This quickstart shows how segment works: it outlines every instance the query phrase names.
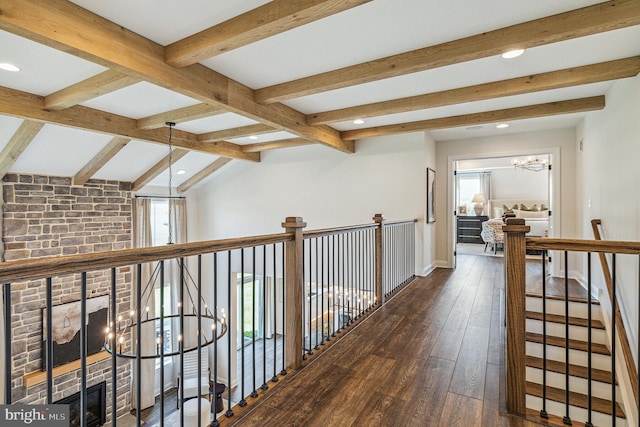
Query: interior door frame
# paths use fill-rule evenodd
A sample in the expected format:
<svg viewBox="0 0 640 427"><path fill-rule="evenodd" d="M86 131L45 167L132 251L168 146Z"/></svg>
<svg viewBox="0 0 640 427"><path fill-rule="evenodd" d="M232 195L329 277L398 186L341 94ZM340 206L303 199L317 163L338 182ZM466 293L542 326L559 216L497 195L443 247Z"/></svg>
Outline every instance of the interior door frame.
<svg viewBox="0 0 640 427"><path fill-rule="evenodd" d="M533 148L533 147L506 151L473 153L451 155L447 156L447 216L447 266L454 269L456 264L454 255L457 240L454 210L456 186L454 171L455 173L457 161L505 157L516 157L528 155L549 155L551 167L549 178L549 202L551 213L549 224L549 237L561 237L561 152L560 147ZM553 262L551 274L555 276L560 276L561 262ZM554 253L549 254L553 259L560 260Z"/></svg>

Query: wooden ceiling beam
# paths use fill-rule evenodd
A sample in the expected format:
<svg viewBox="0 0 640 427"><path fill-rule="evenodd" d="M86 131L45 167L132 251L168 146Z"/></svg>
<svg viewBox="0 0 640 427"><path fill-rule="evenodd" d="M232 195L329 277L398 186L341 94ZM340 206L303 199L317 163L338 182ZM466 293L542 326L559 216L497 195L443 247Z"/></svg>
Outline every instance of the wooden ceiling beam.
<svg viewBox="0 0 640 427"><path fill-rule="evenodd" d="M131 85L140 82L140 79L112 70L108 70L104 72L63 89L49 95L44 98L44 108L51 110L61 110L115 91Z"/></svg>
<svg viewBox="0 0 640 427"><path fill-rule="evenodd" d="M130 138L118 137L114 137L110 142L73 177L73 185L82 185L85 183L108 162L123 148L130 142Z"/></svg>
<svg viewBox="0 0 640 427"><path fill-rule="evenodd" d="M197 184L233 160L232 159L220 157L190 178L182 184L177 188L178 193L183 193L187 191Z"/></svg>
<svg viewBox="0 0 640 427"><path fill-rule="evenodd" d="M242 150L245 152L260 152L273 149L285 148L309 145L314 143L310 141L303 138L290 138L292 139L287 139L261 143L242 145Z"/></svg>
<svg viewBox="0 0 640 427"><path fill-rule="evenodd" d="M276 130L270 126L262 124L254 124L241 127L221 130L198 135L198 141L203 142L213 142L226 140L230 139L250 136L274 132Z"/></svg>
<svg viewBox="0 0 640 427"><path fill-rule="evenodd" d="M352 140L387 135L443 129L525 119L599 110L605 108L605 96L596 96L592 97L563 101L477 113L412 122L342 132L342 138Z"/></svg>
<svg viewBox="0 0 640 427"><path fill-rule="evenodd" d="M225 113L225 110L217 106L213 106L206 104L198 104L166 112L161 113L136 120L139 129L154 129L166 126L166 122L181 123Z"/></svg>
<svg viewBox="0 0 640 427"><path fill-rule="evenodd" d="M259 7L171 44L165 48L165 59L168 64L178 67L182 67L194 64L206 59L278 34L371 1L372 0L298 0L294 2L289 0L275 0Z"/></svg>
<svg viewBox="0 0 640 427"><path fill-rule="evenodd" d="M31 120L93 131L148 142L164 144L168 144L168 131L164 129L158 129L146 130L138 129L136 120L129 118L81 106L75 106L59 111L49 111L42 108L43 102L43 97L7 88L0 87L0 113ZM197 140L197 135L187 132L174 129L172 142L174 146L190 150L200 151L216 155L258 162L260 160L259 153L243 153L239 145L228 143L202 143Z"/></svg>
<svg viewBox="0 0 640 427"><path fill-rule="evenodd" d="M260 89L255 92L255 101L266 104L285 101L322 92L375 81L497 55L515 49L525 49L627 27L640 24L640 2L636 0L613 0L606 2L547 17L428 47L354 65Z"/></svg>
<svg viewBox="0 0 640 427"><path fill-rule="evenodd" d="M8 172L20 155L21 155L41 129L44 124L39 122L35 122L30 120L25 120L11 138L0 154L0 179Z"/></svg>
<svg viewBox="0 0 640 427"><path fill-rule="evenodd" d="M318 142L347 153L353 153L355 149L351 142L340 140L340 132L327 126L307 126L304 114L282 104L260 105L254 101L254 90L199 64L181 68L174 67L164 62L164 47L66 0L3 0L0 15L0 29L71 54L195 99L207 104L220 107L226 110Z"/></svg>
<svg viewBox="0 0 640 427"><path fill-rule="evenodd" d="M170 161L174 163L190 152L176 147L170 154L168 154L133 182L132 185L131 191L137 191L139 190L150 182L168 168ZM174 130L174 136L175 134L175 128Z"/></svg>
<svg viewBox="0 0 640 427"><path fill-rule="evenodd" d="M634 57L533 75L421 95L324 112L307 115L308 124L326 124L363 118L373 117L464 103L562 88L636 76L640 71L640 56Z"/></svg>

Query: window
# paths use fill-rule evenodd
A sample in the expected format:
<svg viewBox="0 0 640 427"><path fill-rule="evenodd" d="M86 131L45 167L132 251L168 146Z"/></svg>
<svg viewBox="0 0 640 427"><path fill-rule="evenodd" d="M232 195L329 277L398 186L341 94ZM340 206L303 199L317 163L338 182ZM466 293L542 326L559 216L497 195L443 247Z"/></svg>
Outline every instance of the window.
<svg viewBox="0 0 640 427"><path fill-rule="evenodd" d="M457 176L458 189L457 190L458 200L456 204L456 208L459 206L466 206L468 212L473 212L473 204L471 201L474 195L482 192L481 190L480 173L458 173Z"/></svg>
<svg viewBox="0 0 640 427"><path fill-rule="evenodd" d="M161 246L168 243L169 229L168 215L169 211L169 199L151 199L151 205L150 220L152 240L152 246ZM163 324L164 339L162 340L165 353L172 352L172 320L164 318ZM172 312L172 295L170 282L171 274L165 274L165 283L163 284L164 296L165 315ZM161 292L159 287L154 290L154 298L155 316L160 318L160 302ZM158 321L155 326L156 332L155 331L156 338L159 338L161 333L160 323ZM173 359L167 356L164 360L165 366L170 365ZM160 359L156 359L156 368L160 368Z"/></svg>

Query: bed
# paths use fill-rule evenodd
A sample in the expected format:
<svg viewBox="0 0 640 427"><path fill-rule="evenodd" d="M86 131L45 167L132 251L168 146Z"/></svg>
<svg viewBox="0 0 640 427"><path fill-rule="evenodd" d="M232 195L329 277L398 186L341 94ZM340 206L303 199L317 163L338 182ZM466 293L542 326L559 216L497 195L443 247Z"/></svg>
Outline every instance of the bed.
<svg viewBox="0 0 640 427"><path fill-rule="evenodd" d="M529 233L527 233L527 237L548 237L549 231L549 221L548 212L549 203L547 200L535 199L490 199L485 210L486 215L492 218L501 218L507 209L513 211L517 217L525 219L525 224L531 228Z"/></svg>

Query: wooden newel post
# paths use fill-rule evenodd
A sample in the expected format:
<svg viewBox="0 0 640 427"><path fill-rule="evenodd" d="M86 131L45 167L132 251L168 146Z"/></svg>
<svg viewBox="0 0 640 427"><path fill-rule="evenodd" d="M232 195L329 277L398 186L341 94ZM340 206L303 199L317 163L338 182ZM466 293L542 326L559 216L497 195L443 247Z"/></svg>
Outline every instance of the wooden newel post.
<svg viewBox="0 0 640 427"><path fill-rule="evenodd" d="M383 230L385 218L383 214L376 214L373 218L374 222L378 225L375 232L375 267L376 269L375 282L376 304L384 305L385 297L383 290L384 265L383 260Z"/></svg>
<svg viewBox="0 0 640 427"><path fill-rule="evenodd" d="M506 307L506 400L507 410L514 414L524 416L526 411L526 365L525 342L526 270L526 244L525 235L530 229L522 218L508 218L503 230L505 235L504 251L505 257L505 285Z"/></svg>
<svg viewBox="0 0 640 427"><path fill-rule="evenodd" d="M286 242L285 247L285 346L286 359L285 363L287 367L294 370L301 366L303 353L302 335L303 291L303 229L307 224L303 221L301 217L288 217L282 224L286 231L295 233L293 241Z"/></svg>

